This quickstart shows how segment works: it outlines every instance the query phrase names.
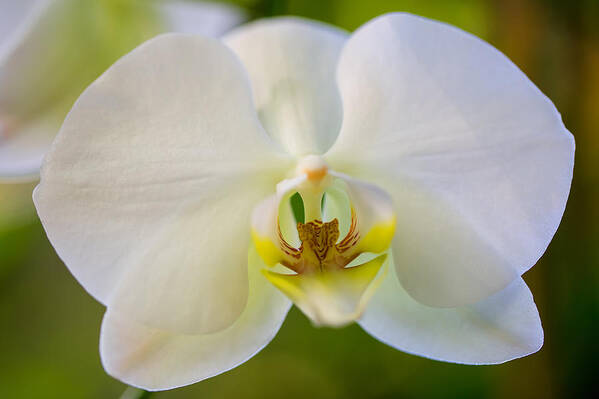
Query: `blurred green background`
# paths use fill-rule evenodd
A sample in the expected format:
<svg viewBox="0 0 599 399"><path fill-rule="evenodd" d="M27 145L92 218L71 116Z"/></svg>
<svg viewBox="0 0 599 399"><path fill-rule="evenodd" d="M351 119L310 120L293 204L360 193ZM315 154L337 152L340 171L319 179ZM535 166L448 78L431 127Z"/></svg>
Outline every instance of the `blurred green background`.
<svg viewBox="0 0 599 399"><path fill-rule="evenodd" d="M355 325L339 330L314 328L301 313L294 308L274 341L255 357L234 370L192 386L168 392L153 394L152 398L534 398L598 397L599 385L599 178L599 1L519 0L399 0L337 1L313 0L261 1L237 1L254 17L283 14L299 15L332 23L351 30L372 18L388 11L407 11L454 24L485 39L510 57L554 102L576 139L577 147L573 187L562 224L544 257L524 276L535 297L545 330L545 345L539 353L498 366L465 366L436 362L399 352L375 340ZM45 236L30 199L33 184L0 186L0 398L118 398L127 386L109 377L101 367L98 350L99 329L104 309L83 290L60 261Z"/></svg>

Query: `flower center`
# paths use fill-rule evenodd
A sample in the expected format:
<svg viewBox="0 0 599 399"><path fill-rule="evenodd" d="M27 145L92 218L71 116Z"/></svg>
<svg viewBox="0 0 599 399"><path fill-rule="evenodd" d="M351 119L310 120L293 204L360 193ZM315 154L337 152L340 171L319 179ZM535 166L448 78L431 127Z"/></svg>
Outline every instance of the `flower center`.
<svg viewBox="0 0 599 399"><path fill-rule="evenodd" d="M395 226L395 218L389 197L379 188L332 171L321 157L311 155L301 159L296 168L296 176L278 184L276 194L257 206L252 217L252 236L256 250L268 266L282 265L293 274L264 270L267 279L286 295L307 315L317 324L336 326L347 324L360 316L366 303L384 275L384 264ZM292 206L292 198L300 197L300 212Z"/></svg>
<svg viewBox="0 0 599 399"><path fill-rule="evenodd" d="M342 269L355 258L355 254L348 256L343 255L357 242L358 233L353 228L342 241L338 242L339 236L339 222L336 218L327 223L320 220L315 220L305 223L297 222L297 230L301 245L296 249L289 245L281 235L278 237L282 247L295 261L283 261L282 264L297 273L321 272Z"/></svg>
<svg viewBox="0 0 599 399"><path fill-rule="evenodd" d="M330 222L324 223L319 220L312 221L305 224L299 222L297 226L299 237L302 243L300 250L318 262L320 270L323 270L326 265L330 264L335 256L337 239L339 238L339 224L337 219L334 219Z"/></svg>

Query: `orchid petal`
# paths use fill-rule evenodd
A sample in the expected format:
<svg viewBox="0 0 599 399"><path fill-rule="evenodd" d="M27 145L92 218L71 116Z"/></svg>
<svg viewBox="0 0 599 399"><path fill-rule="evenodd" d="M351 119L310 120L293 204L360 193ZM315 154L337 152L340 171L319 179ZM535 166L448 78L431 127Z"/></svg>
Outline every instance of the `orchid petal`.
<svg viewBox="0 0 599 399"><path fill-rule="evenodd" d="M376 19L358 30L349 40L340 58L338 81L343 100L344 120L338 140L327 155L328 162L343 172L375 183L393 196L398 218L394 252L398 275L405 289L417 300L429 305L453 307L476 302L506 287L512 280L532 266L543 253L556 230L563 213L572 177L574 142L553 105L512 62L491 46L460 30L441 23L406 14L389 14Z"/></svg>
<svg viewBox="0 0 599 399"><path fill-rule="evenodd" d="M252 83L254 101L264 128L288 152L295 155L316 154L324 153L333 143L341 125L342 115L341 101L335 82L335 71L339 54L347 36L344 32L326 24L295 18L279 18L255 22L239 28L226 35L223 40L238 55L248 72Z"/></svg>
<svg viewBox="0 0 599 399"><path fill-rule="evenodd" d="M249 295L247 305L238 319L226 329L216 333L199 335L181 335L149 327L135 322L128 317L109 308L104 318L102 326L100 349L103 365L109 374L131 385L150 390L170 389L194 383L229 370L248 360L270 342L279 329L291 305L288 299L267 281L259 271L264 267L255 251L251 250L249 256Z"/></svg>
<svg viewBox="0 0 599 399"><path fill-rule="evenodd" d="M97 299L111 308L151 327L187 333L217 331L234 322L244 307L247 296L246 252L250 242L250 216L252 208L268 194L291 166L288 159L272 152L272 144L260 125L251 101L250 89L242 68L231 51L216 40L192 36L169 34L152 39L121 59L83 93L69 114L42 168L41 181L34 194L36 208L50 240L62 259L82 285Z"/></svg>
<svg viewBox="0 0 599 399"><path fill-rule="evenodd" d="M284 255L279 246L279 237L277 229L277 223L279 204L279 198L275 195L271 195L259 203L252 211L252 220L251 233L253 241L257 251L268 266L274 266L282 260Z"/></svg>
<svg viewBox="0 0 599 399"><path fill-rule="evenodd" d="M413 354L443 361L468 364L492 364L501 363L533 353L539 350L543 343L543 332L538 312L529 289L521 278L516 279L501 291L475 304L456 308L434 308L418 303L400 285L396 274L392 269L375 294L359 324L369 333L381 341L397 349Z"/></svg>

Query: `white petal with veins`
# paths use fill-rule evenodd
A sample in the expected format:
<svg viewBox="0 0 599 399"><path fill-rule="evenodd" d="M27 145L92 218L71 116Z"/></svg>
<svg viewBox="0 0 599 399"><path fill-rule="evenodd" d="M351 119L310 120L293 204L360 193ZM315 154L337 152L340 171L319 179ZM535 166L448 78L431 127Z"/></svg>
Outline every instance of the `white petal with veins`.
<svg viewBox="0 0 599 399"><path fill-rule="evenodd" d="M355 177L375 183L393 196L398 219L394 250L395 262L399 277L406 290L416 299L429 305L451 307L476 302L506 287L512 280L532 266L544 252L560 221L569 191L572 175L574 142L553 105L514 64L490 45L454 27L407 14L390 14L375 19L361 28L349 39L340 59L338 78L344 109L343 127L337 141L326 157L334 168Z"/></svg>
<svg viewBox="0 0 599 399"><path fill-rule="evenodd" d="M252 85L254 100L263 125L268 133L280 143L285 150L294 155L319 154L323 153L330 147L339 131L343 113L339 95L335 82L335 71L339 54L346 38L346 33L339 29L319 22L294 18L274 18L247 24L227 34L223 40L240 58L249 74Z"/></svg>
<svg viewBox="0 0 599 399"><path fill-rule="evenodd" d="M173 34L160 36L144 44L120 60L83 93L68 116L42 168L41 182L34 194L34 201L49 238L59 255L82 285L101 302L146 324L168 330L191 333L215 331L233 323L244 307L247 294L246 256L249 242L251 208L270 192L292 166L286 159L274 153L268 137L261 127L252 104L248 83L242 68L231 51L216 40Z"/></svg>
<svg viewBox="0 0 599 399"><path fill-rule="evenodd" d="M391 270L372 299L363 317L359 323L367 332L383 342L399 350L433 359L457 363L474 364L494 364L504 362L531 354L539 350L543 343L543 331L537 309L529 289L521 278L516 279L501 291L475 304L456 308L433 308L416 302L400 285L395 272Z"/></svg>
<svg viewBox="0 0 599 399"><path fill-rule="evenodd" d="M249 257L249 296L247 305L238 319L225 330L211 334L189 335L178 334L144 326L123 315L109 309L106 313L102 326L100 349L102 362L108 373L128 384L150 390L170 389L200 381L231 369L244 362L261 350L274 337L281 325L291 305L288 299L269 283L259 272L264 266L255 251L251 250Z"/></svg>

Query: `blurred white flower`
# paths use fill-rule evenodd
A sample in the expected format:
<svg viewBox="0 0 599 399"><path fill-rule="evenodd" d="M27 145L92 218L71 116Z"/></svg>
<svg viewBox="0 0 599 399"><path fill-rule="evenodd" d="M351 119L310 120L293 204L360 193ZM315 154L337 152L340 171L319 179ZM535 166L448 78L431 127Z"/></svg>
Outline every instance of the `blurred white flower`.
<svg viewBox="0 0 599 399"><path fill-rule="evenodd" d="M0 0L0 182L36 181L43 156L57 133L64 118L74 101L88 85L116 60L139 44L157 34L171 31L217 36L241 22L244 16L239 10L222 4L163 0Z"/></svg>
<svg viewBox="0 0 599 399"><path fill-rule="evenodd" d="M274 337L293 301L316 325L340 326L355 320L376 338L400 350L440 360L472 364L499 363L538 351L543 342L543 332L533 297L520 276L541 257L556 230L565 206L572 177L574 142L552 103L502 54L484 42L454 27L407 14L389 14L371 21L352 35L319 23L290 18L264 20L238 28L220 40L173 34L152 39L120 60L84 92L70 112L44 164L34 200L50 241L80 283L107 308L101 332L101 357L107 372L129 384L156 391L193 383L228 370L250 358ZM290 202L300 195L304 212L295 218Z"/></svg>

